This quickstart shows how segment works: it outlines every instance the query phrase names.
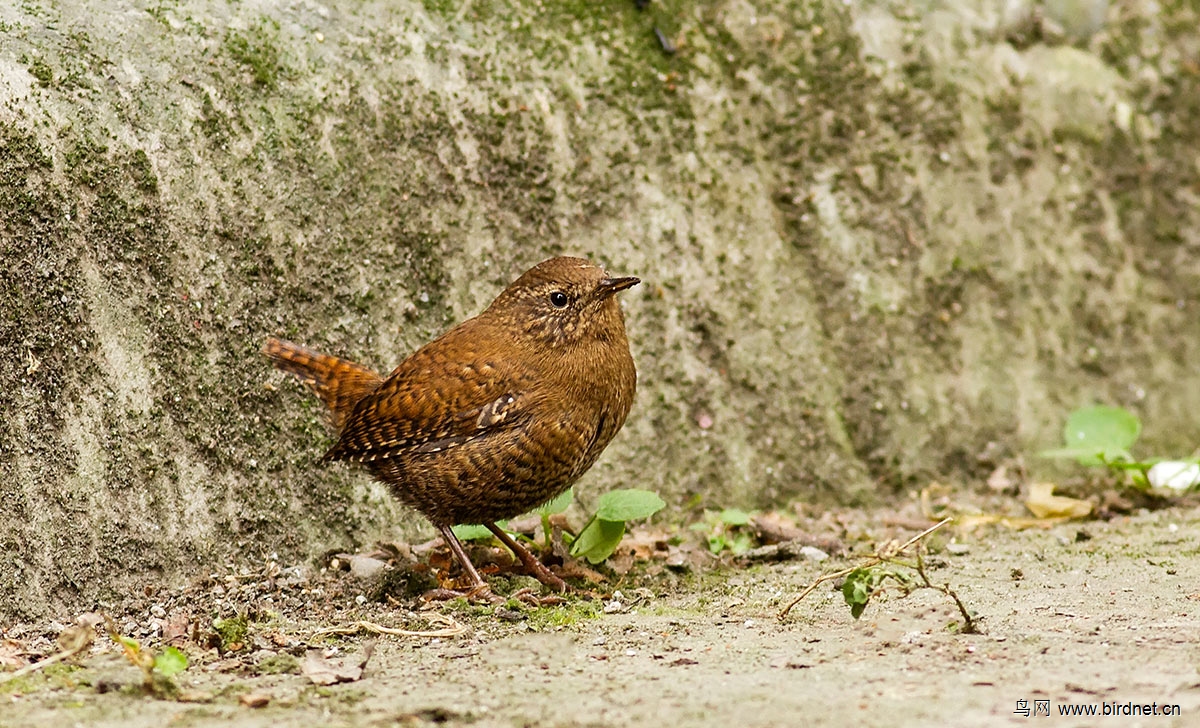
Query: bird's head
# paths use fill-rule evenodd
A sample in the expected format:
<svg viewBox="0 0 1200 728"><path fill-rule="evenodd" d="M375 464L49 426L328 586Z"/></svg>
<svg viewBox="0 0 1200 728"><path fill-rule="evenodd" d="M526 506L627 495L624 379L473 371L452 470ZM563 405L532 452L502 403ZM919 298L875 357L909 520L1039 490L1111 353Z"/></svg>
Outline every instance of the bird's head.
<svg viewBox="0 0 1200 728"><path fill-rule="evenodd" d="M640 283L637 277L612 277L601 267L585 259L572 257L556 257L542 262L527 271L495 299L486 313L499 317L514 331L545 346L558 348L586 342L611 342L626 345L622 312L615 294Z"/></svg>

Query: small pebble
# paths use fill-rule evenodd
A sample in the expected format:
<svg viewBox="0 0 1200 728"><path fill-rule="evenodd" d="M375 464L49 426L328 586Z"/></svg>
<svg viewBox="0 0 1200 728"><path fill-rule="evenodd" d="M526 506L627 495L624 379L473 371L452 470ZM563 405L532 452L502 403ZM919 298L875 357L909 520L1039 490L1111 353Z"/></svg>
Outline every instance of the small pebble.
<svg viewBox="0 0 1200 728"><path fill-rule="evenodd" d="M369 580L374 578L387 568L387 563L381 560L372 557L361 555L355 555L350 560L350 570L352 575L358 579Z"/></svg>
<svg viewBox="0 0 1200 728"><path fill-rule="evenodd" d="M494 616L500 620L512 622L518 622L522 621L526 618L524 614L518 611L504 608L499 608L494 612Z"/></svg>
<svg viewBox="0 0 1200 728"><path fill-rule="evenodd" d="M255 708L262 708L269 704L271 697L267 695L259 693L246 693L239 696L239 702L246 707Z"/></svg>
<svg viewBox="0 0 1200 728"><path fill-rule="evenodd" d="M1162 461L1152 466L1146 475L1147 480L1152 487L1179 490L1184 490L1200 485L1200 464L1178 461Z"/></svg>
<svg viewBox="0 0 1200 728"><path fill-rule="evenodd" d="M948 553L955 555L961 555L969 553L970 549L969 545L960 543L950 543L952 544L947 544L946 549Z"/></svg>
<svg viewBox="0 0 1200 728"><path fill-rule="evenodd" d="M800 554L807 560L815 562L821 562L829 558L828 554L824 551L818 548L810 546L805 546L800 549Z"/></svg>

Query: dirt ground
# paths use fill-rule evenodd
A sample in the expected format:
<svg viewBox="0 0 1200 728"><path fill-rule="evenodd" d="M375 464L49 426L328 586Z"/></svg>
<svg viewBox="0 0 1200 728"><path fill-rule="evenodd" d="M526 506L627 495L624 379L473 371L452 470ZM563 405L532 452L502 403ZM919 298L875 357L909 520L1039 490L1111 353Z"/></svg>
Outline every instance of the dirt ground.
<svg viewBox="0 0 1200 728"><path fill-rule="evenodd" d="M229 614L237 605L249 615L248 630L222 655L194 629L181 640L191 666L174 678L182 698L203 703L147 696L138 685L139 673L101 636L78 667L62 664L0 685L0 726L374 726L374 725L611 726L612 725L1019 725L1034 719L1038 701L1047 701L1054 725L1200 726L1200 507L1187 505L1100 521L1066 523L1022 531L993 526L969 534L946 532L930 557L931 578L949 583L981 619L982 634L960 634L947 627L962 620L946 596L927 590L871 603L856 622L834 586L818 588L781 624L778 611L820 573L853 563L848 557L747 566L728 565L682 573L664 569L607 585L603 599L573 597L565 606L491 608L444 601L422 611L415 601L390 605L361 599L348 572L319 572L289 580L288 570L274 576L270 589L255 590L254 574L211 579L170 594L149 594L117 622L134 635L154 614L168 620L182 608ZM353 668L367 641L376 640L361 679L328 686L315 686L303 667L309 650ZM319 629L353 624L357 619L411 630L451 629L462 634L439 637L314 636ZM47 639L64 625L10 625L3 637L53 653ZM876 513L861 516L880 538L908 532ZM1131 716L1132 705L1155 705L1178 715ZM1073 706L1099 711L1097 717L1062 717ZM1015 713L1025 699L1031 717Z"/></svg>

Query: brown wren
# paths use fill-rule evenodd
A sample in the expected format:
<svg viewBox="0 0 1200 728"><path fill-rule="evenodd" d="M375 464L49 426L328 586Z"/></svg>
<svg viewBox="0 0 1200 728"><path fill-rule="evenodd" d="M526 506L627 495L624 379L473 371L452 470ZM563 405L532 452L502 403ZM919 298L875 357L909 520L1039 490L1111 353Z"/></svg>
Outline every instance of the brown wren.
<svg viewBox="0 0 1200 728"><path fill-rule="evenodd" d="M572 485L595 461L625 422L635 392L636 374L616 293L641 282L635 277L611 277L599 266L581 258L557 257L539 263L510 284L479 316L466 320L412 354L384 378L364 366L271 338L262 351L277 367L302 379L327 405L339 439L322 459L361 463L403 502L421 512L440 532L467 574L473 590L486 591L486 586L450 527L457 524L482 524L492 531L537 579L561 592L567 585L494 522L520 515L553 499Z"/></svg>

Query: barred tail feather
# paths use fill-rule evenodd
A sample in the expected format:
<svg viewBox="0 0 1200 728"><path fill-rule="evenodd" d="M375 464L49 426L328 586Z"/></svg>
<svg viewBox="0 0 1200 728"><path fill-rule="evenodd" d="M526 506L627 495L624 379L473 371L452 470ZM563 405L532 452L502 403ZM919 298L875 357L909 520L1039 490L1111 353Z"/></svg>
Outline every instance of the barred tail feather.
<svg viewBox="0 0 1200 728"><path fill-rule="evenodd" d="M340 430L358 402L364 397L375 390L383 380L374 371L350 361L322 354L292 343L272 338L266 341L262 352L279 369L294 375L311 388L329 408L334 426Z"/></svg>

